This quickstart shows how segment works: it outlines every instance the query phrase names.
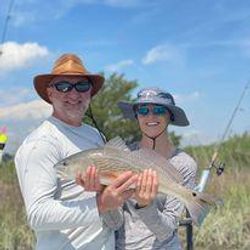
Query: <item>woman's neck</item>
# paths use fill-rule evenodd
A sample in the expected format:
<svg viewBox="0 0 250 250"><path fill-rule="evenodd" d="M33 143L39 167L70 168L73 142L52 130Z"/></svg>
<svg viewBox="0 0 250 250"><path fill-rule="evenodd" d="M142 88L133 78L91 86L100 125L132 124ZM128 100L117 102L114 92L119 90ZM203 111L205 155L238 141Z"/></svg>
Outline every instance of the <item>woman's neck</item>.
<svg viewBox="0 0 250 250"><path fill-rule="evenodd" d="M167 133L163 133L163 134L156 138L155 144L155 148L154 150L161 155L168 159L171 158L175 150L175 147L169 139L168 135ZM153 149L153 143L154 145L153 139L151 139L148 137L144 135L143 135L141 140L140 143L140 147L142 148L146 148Z"/></svg>

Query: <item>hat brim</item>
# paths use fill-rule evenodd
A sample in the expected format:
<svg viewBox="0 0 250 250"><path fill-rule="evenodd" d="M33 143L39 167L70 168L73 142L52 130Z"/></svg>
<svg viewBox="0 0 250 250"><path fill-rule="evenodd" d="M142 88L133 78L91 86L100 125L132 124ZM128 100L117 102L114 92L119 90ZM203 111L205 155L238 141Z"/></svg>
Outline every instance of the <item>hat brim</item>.
<svg viewBox="0 0 250 250"><path fill-rule="evenodd" d="M174 117L174 121L170 121L170 124L178 126L187 126L190 124L184 111L184 110L177 106L169 104L170 105L163 103L150 101L146 101L142 103L149 104L159 104L164 106L168 108L173 115ZM134 102L134 103L123 101L121 101L118 103L118 107L122 110L124 118L130 119L132 120L136 119L134 109L136 105L141 104L141 102Z"/></svg>
<svg viewBox="0 0 250 250"><path fill-rule="evenodd" d="M103 76L96 74L41 74L43 75L38 75L34 78L33 83L36 90L40 97L44 100L50 104L51 104L51 102L47 94L47 88L54 77L61 76L82 76L86 77L90 79L93 85L92 87L91 94L92 97L101 89L105 80Z"/></svg>

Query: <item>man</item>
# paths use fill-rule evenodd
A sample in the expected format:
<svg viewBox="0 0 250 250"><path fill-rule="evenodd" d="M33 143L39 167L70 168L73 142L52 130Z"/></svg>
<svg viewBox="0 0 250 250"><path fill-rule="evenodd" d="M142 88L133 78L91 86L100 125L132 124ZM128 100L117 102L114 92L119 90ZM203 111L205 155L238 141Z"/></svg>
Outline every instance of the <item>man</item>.
<svg viewBox="0 0 250 250"><path fill-rule="evenodd" d="M91 249L106 250L114 249L114 235L113 231L123 223L116 210L128 198L132 195L132 191L128 191L128 187L136 181L136 176L132 176L132 172L127 172L117 178L115 182L97 194L93 192L86 192L80 185L76 185L75 181L58 180L54 166L57 162L74 153L103 145L101 136L96 129L86 124L82 124L82 120L92 98L103 85L104 79L101 75L89 73L83 65L79 57L73 54L63 54L55 63L51 74L44 74L34 77L34 86L39 96L53 107L53 114L27 137L19 149L15 157L16 169L22 194L24 199L29 224L35 230L37 238L36 249ZM91 183L97 173L94 168L90 166L85 177L81 178L81 182L85 180L85 187L88 191L100 186L99 182Z"/></svg>

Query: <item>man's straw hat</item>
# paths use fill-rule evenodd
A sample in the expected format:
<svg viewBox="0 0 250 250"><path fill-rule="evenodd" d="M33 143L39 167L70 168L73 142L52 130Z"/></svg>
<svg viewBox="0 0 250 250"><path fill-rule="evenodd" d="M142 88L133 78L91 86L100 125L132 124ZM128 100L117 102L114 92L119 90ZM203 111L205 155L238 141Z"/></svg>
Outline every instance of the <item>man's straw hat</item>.
<svg viewBox="0 0 250 250"><path fill-rule="evenodd" d="M74 54L63 54L62 56L58 58L54 64L54 66L51 73L49 74L43 74L35 76L33 80L34 86L36 90L40 97L46 101L46 102L51 103L49 99L47 94L47 90L46 90L50 83L53 78L57 76L84 76L88 78L92 83L92 87L91 96L94 96L99 90L102 86L104 82L104 77L98 74L92 74L87 71L82 62L80 58Z"/></svg>

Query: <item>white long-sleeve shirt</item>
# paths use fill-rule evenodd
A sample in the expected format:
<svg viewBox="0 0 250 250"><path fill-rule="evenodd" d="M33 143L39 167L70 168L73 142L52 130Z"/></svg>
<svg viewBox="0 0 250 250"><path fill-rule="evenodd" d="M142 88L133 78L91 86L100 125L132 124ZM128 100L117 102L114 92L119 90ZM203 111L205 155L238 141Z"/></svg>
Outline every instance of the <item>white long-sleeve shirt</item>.
<svg viewBox="0 0 250 250"><path fill-rule="evenodd" d="M104 144L97 130L87 125L83 125L80 127L75 127L68 125L53 117L45 121L34 131L28 136L18 150L15 157L15 164L20 186L26 209L28 221L31 227L35 230L37 238L36 250L80 249L93 250L110 250L114 249L114 232L110 227L117 228L122 222L118 217L109 223L109 218L115 216L100 216L97 208L95 192L84 192L83 188L75 184L75 181L62 181L57 178L54 164L66 157L80 151L98 147Z"/></svg>

